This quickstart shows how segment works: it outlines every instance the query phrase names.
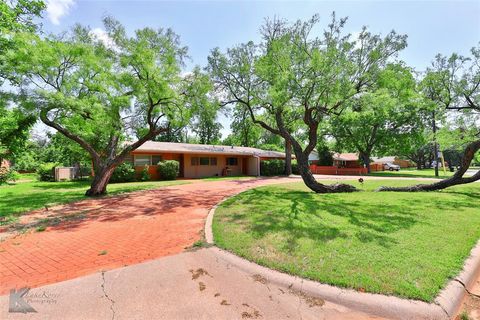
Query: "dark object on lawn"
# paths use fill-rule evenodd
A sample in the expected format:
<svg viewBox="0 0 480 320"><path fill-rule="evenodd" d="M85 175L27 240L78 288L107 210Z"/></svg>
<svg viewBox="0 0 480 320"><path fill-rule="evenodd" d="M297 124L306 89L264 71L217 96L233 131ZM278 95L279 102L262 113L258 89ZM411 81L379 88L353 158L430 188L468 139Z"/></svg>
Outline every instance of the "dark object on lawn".
<svg viewBox="0 0 480 320"><path fill-rule="evenodd" d="M361 183L363 186L364 179L363 178L359 178L358 180L360 184Z"/></svg>

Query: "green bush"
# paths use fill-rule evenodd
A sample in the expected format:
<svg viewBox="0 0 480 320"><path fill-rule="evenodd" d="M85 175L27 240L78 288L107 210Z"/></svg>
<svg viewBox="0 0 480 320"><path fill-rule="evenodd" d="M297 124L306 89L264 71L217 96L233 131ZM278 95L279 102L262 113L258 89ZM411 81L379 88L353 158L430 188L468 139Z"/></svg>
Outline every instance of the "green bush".
<svg viewBox="0 0 480 320"><path fill-rule="evenodd" d="M15 159L14 164L14 166L15 170L19 171L30 172L35 172L39 164L37 160L35 159L35 155L31 153L25 152Z"/></svg>
<svg viewBox="0 0 480 320"><path fill-rule="evenodd" d="M14 170L4 167L0 167L0 185L7 183L9 181L13 181L17 180L19 176L17 172Z"/></svg>
<svg viewBox="0 0 480 320"><path fill-rule="evenodd" d="M318 152L318 158L319 156L318 165L321 166L332 166L333 164L333 157L328 147L324 146L323 147L319 147Z"/></svg>
<svg viewBox="0 0 480 320"><path fill-rule="evenodd" d="M114 183L125 182L130 182L135 181L135 170L133 164L128 162L125 162L117 166L112 175L110 179L110 182Z"/></svg>
<svg viewBox="0 0 480 320"><path fill-rule="evenodd" d="M41 181L54 181L55 179L55 167L59 165L56 163L49 162L47 163L43 163L39 165L36 171L39 177L40 182Z"/></svg>
<svg viewBox="0 0 480 320"><path fill-rule="evenodd" d="M150 181L151 179L149 172L149 166L147 165L145 165L141 172L140 176L140 180L143 181Z"/></svg>
<svg viewBox="0 0 480 320"><path fill-rule="evenodd" d="M175 180L179 173L179 162L174 160L166 160L164 161L160 161L158 164L158 170L160 177L160 179L165 180Z"/></svg>
<svg viewBox="0 0 480 320"><path fill-rule="evenodd" d="M260 162L260 171L262 176L274 176L283 175L285 170L285 160L274 159L272 160L264 160Z"/></svg>

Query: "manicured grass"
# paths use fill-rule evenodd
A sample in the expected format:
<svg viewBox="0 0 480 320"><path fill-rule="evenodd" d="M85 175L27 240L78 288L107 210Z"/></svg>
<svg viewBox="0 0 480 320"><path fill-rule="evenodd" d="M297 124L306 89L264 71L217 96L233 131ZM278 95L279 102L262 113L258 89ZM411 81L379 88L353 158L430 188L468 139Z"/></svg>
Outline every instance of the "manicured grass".
<svg viewBox="0 0 480 320"><path fill-rule="evenodd" d="M448 281L460 271L466 258L480 236L480 183L454 187L443 191L427 193L383 193L373 191L381 185L408 185L418 181L401 181L397 180L371 181L367 180L362 187L358 182L351 182L365 191L349 194L316 194L309 191L301 182L262 187L244 192L226 201L218 208L214 217L213 229L216 245L263 265L285 272L326 283L376 293L388 294L431 302Z"/></svg>
<svg viewBox="0 0 480 320"><path fill-rule="evenodd" d="M374 176L391 177L402 177L425 178L436 178L434 169L424 169L420 170L414 169L400 169L400 171L383 171L373 172L368 175ZM450 172L447 167L446 174L441 167L439 169L439 179L443 179L452 176L455 172Z"/></svg>
<svg viewBox="0 0 480 320"><path fill-rule="evenodd" d="M45 206L50 206L85 199L84 193L88 188L91 182L87 181L59 182L48 182L32 181L22 182L21 179L18 183L0 186L0 225L6 223L13 221L22 213L32 210L41 208ZM108 195L112 195L140 190L153 189L166 186L190 183L187 181L178 180L176 181L160 181L138 182L109 184L107 188Z"/></svg>

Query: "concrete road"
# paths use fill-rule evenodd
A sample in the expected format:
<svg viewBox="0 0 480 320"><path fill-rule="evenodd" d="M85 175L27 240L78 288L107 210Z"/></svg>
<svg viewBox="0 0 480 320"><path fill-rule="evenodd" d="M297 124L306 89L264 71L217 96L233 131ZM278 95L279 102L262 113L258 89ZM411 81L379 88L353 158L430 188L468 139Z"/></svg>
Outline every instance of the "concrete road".
<svg viewBox="0 0 480 320"><path fill-rule="evenodd" d="M215 253L215 248L208 248L167 257L144 263L90 275L33 289L22 298L36 310L36 313L9 313L9 295L0 296L0 319L170 319L320 319L379 319L308 295L302 292L274 285L261 276L247 273L231 265Z"/></svg>

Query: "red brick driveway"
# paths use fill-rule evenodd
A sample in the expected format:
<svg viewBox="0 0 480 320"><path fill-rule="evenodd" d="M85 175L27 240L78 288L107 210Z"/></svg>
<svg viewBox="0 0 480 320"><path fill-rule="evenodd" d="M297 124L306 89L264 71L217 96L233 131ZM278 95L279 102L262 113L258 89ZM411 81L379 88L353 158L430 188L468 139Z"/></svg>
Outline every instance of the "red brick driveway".
<svg viewBox="0 0 480 320"><path fill-rule="evenodd" d="M201 238L205 219L210 208L225 197L256 186L292 181L293 178L277 178L275 179L262 179L202 182L173 186L155 190L137 192L122 196L82 201L60 207L61 214L72 214L75 218L47 228L45 232L29 232L0 242L0 294L6 294L11 288L33 287L74 278L99 271L111 269L181 252Z"/></svg>

